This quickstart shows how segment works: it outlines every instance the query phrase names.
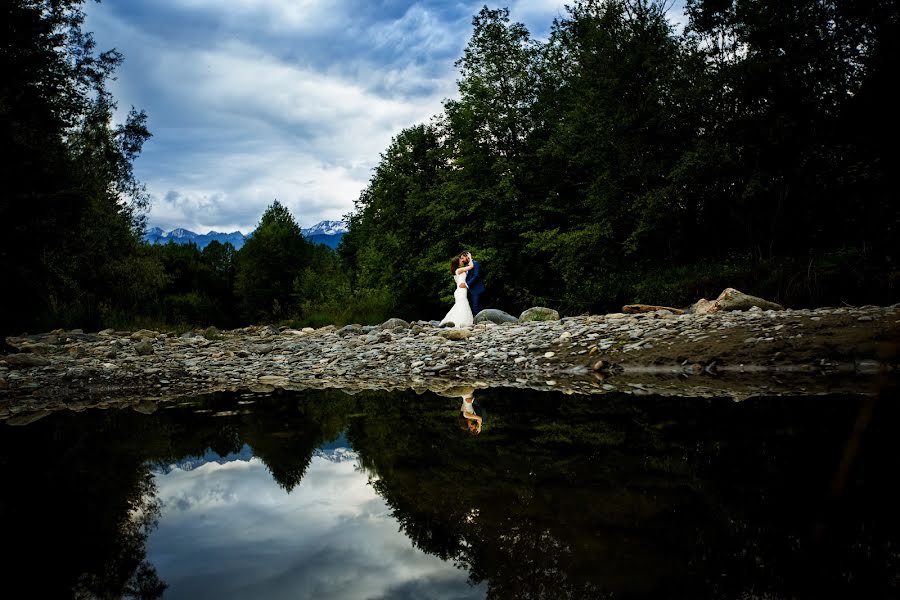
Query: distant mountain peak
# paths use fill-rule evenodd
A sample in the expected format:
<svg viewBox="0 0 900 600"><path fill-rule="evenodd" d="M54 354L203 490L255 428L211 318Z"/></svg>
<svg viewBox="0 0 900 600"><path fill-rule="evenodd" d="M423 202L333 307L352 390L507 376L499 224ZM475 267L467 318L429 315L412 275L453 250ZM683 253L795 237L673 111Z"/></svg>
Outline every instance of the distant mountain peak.
<svg viewBox="0 0 900 600"><path fill-rule="evenodd" d="M306 236L317 235L341 235L347 232L348 230L347 224L343 221L339 220L323 220L309 228L301 228L302 233Z"/></svg>
<svg viewBox="0 0 900 600"><path fill-rule="evenodd" d="M217 241L221 243L231 243L235 249L240 249L252 233L244 234L236 230L229 233L219 232L212 230L205 234L199 234L184 228L177 228L167 232L158 226L146 230L143 236L143 240L151 244L164 244L172 242L179 244L196 244L199 249L203 249L213 241ZM301 228L302 235L312 242L335 248L348 229L347 224L339 220L324 220L308 228Z"/></svg>

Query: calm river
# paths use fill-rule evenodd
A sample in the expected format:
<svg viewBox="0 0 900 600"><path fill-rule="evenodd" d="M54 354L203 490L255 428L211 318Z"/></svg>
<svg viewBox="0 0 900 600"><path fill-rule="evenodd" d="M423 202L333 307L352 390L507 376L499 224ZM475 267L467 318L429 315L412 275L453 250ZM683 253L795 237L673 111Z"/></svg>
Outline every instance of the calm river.
<svg viewBox="0 0 900 600"><path fill-rule="evenodd" d="M186 399L146 415L130 409L56 413L24 427L0 425L0 493L6 586L24 582L25 598L436 598L678 598L691 599L896 598L900 593L900 504L895 488L900 465L897 403L889 398L832 396L757 398L744 401L623 395L584 396L490 388L475 392L475 414L481 417L481 432L461 414L462 395L325 391L266 395L222 394Z"/></svg>

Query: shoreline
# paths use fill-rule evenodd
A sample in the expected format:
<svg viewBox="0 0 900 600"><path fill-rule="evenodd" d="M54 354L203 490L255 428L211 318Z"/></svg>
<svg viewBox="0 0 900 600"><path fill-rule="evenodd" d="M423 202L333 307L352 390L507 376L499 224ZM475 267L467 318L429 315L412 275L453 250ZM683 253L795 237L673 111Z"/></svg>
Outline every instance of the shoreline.
<svg viewBox="0 0 900 600"><path fill-rule="evenodd" d="M439 393L460 384L477 388L518 387L583 394L616 392L744 399L759 395L872 394L900 372L900 305L769 311L758 310L676 315L664 310L649 313L590 315L557 320L475 325L472 329L440 329L422 321L410 324L395 318L379 326L326 327L300 330L257 326L203 335L191 332L179 336L152 331L83 333L59 331L7 339L21 353L0 356L0 419L10 424L27 424L55 411L132 406L144 412L184 397L222 391L272 392L276 389L294 390L340 388L350 393L365 389L433 391Z"/></svg>

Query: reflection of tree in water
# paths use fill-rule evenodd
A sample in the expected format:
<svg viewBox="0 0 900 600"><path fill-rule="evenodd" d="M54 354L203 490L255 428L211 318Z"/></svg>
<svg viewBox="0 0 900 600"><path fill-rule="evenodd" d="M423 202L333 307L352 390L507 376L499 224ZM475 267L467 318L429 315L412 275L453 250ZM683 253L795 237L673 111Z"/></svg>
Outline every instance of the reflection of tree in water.
<svg viewBox="0 0 900 600"><path fill-rule="evenodd" d="M144 464L145 456L142 444L155 434L133 412L91 411L76 416L53 415L27 427L6 429L0 437L0 476L6 484L0 494L0 520L3 524L3 539L9 550L4 568L19 580L28 582L30 596L51 598L82 597L115 598L123 597L158 598L165 588L152 566L146 562L146 541L159 516L159 505L154 499L152 479Z"/></svg>
<svg viewBox="0 0 900 600"><path fill-rule="evenodd" d="M251 409L238 404L240 396L223 394L206 397L183 409L160 410L148 417L129 410L55 414L23 428L6 427L0 437L0 478L6 482L23 482L21 486L5 485L0 493L0 515L4 544L15 549L3 568L9 573L36 573L31 586L34 597L61 598L159 598L165 588L152 565L146 561L146 543L161 514L149 465L176 463L188 456L200 456L209 448L223 456L240 450L245 443L250 444L280 485L288 492L300 482L316 448L340 434L350 398L341 392L261 398ZM228 414L215 417L197 409Z"/></svg>
<svg viewBox="0 0 900 600"><path fill-rule="evenodd" d="M14 551L4 566L12 573L31 574L35 597L158 597L165 587L144 554L147 538L160 514L148 464L167 465L212 449L224 456L249 444L287 492L301 482L315 449L345 430L374 484L416 547L466 567L473 582L487 581L490 597L709 597L842 595L846 597L898 596L896 542L900 536L892 478L900 460L892 431L898 408L885 402L879 405L841 497L829 502L828 493L860 403L837 398L755 400L742 402L608 396L588 398L510 390L479 391L479 399L490 411L490 429L474 437L456 425L460 399L408 393L362 393L352 397L336 391L275 395L245 407L239 395L213 395L185 408L161 410L148 417L129 410L53 415L24 428L6 427L0 437L0 475L6 483L0 495L3 542Z"/></svg>
<svg viewBox="0 0 900 600"><path fill-rule="evenodd" d="M255 455L264 462L275 480L288 492L300 483L317 448L339 436L344 426L344 416L348 411L351 401L350 397L338 390L304 395L293 401L272 402L273 406L282 406L286 408L285 412L269 410L251 412L242 420L241 427L243 438L253 449Z"/></svg>
<svg viewBox="0 0 900 600"><path fill-rule="evenodd" d="M366 418L351 420L347 435L403 529L419 548L466 566L473 582L489 581L489 597L734 597L750 594L802 597L842 592L880 597L897 594L896 558L890 549L900 533L891 486L881 475L897 471L896 443L885 429L871 427L866 439L866 450L839 505L826 500L860 402L834 398L760 400L744 402L622 397L583 398L508 391L481 392L479 398L491 409L491 436L463 436L451 421L456 401L426 402L409 394L384 403L373 397ZM885 404L881 419L890 423L897 409ZM818 522L825 525L826 537L814 537Z"/></svg>

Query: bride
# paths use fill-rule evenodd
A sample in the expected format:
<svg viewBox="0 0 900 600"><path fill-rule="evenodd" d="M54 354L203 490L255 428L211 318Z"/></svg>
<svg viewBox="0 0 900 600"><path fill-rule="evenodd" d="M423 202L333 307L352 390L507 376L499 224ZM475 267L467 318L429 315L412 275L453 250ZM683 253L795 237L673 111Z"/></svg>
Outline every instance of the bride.
<svg viewBox="0 0 900 600"><path fill-rule="evenodd" d="M446 323L452 323L456 328L467 327L473 325L474 320L472 311L467 298L468 289L465 282L468 271L472 270L473 266L472 261L465 260L458 256L452 259L451 264L451 271L453 274L456 287L454 294L455 302L451 309L440 323L442 326Z"/></svg>

